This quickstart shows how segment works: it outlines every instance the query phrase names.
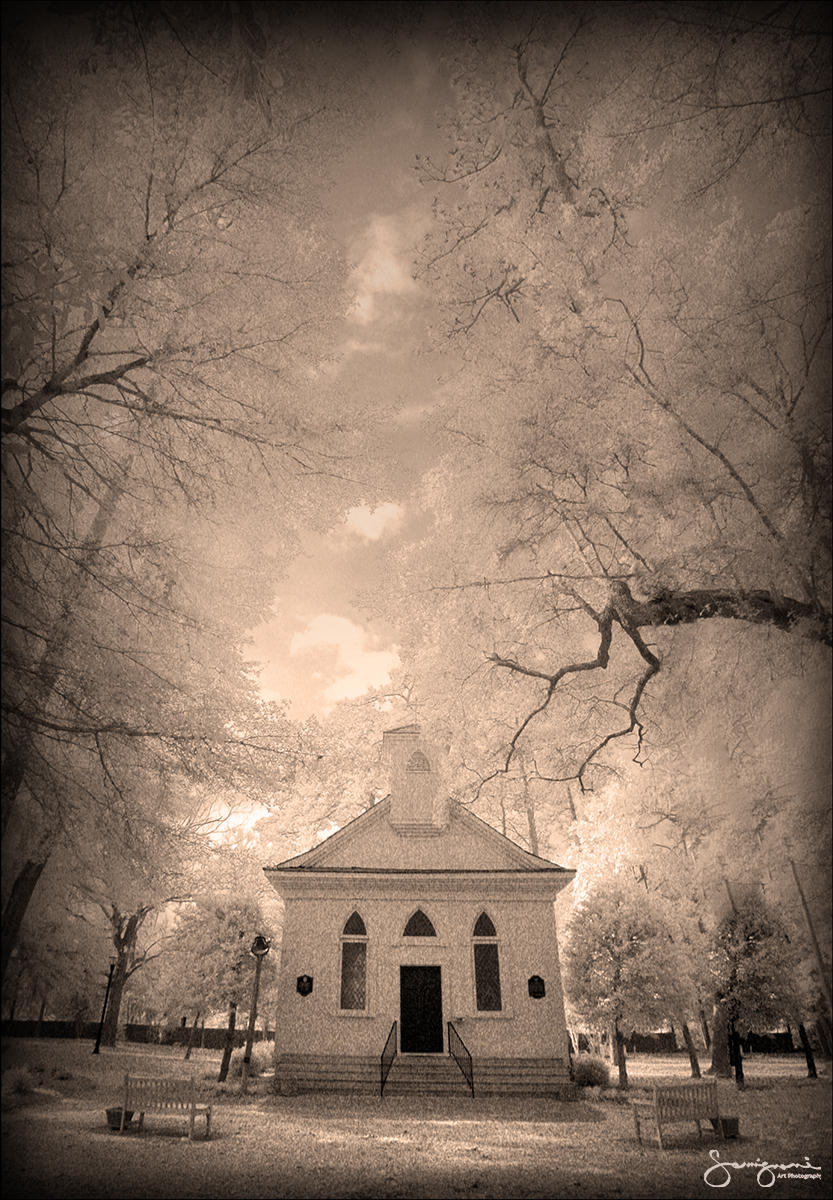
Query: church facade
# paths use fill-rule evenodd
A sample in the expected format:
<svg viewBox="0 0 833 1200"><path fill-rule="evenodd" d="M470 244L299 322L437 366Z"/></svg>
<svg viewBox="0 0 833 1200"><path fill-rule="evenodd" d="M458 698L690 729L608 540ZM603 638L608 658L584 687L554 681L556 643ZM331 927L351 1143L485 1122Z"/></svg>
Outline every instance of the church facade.
<svg viewBox="0 0 833 1200"><path fill-rule="evenodd" d="M264 870L285 904L278 1001L276 1078L282 1090L379 1090L449 1084L473 1093L563 1094L569 1090L569 1053L558 957L553 900L575 873L526 852L458 804L447 801L417 726L406 726L383 735L391 776L391 794L308 852Z"/></svg>

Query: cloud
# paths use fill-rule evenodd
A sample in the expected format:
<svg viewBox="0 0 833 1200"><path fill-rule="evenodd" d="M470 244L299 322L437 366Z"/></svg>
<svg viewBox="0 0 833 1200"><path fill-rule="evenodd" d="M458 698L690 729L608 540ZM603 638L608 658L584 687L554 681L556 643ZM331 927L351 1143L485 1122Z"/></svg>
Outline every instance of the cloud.
<svg viewBox="0 0 833 1200"><path fill-rule="evenodd" d="M387 353L388 349L387 345L381 341L361 340L354 338L348 338L339 348L339 352L343 357L348 357L354 354L380 354Z"/></svg>
<svg viewBox="0 0 833 1200"><path fill-rule="evenodd" d="M324 648L334 648L336 653L328 674L337 676L324 692L325 699L331 703L362 694L370 688L383 685L400 662L396 647L378 649L374 647L375 637L360 626L346 618L325 612L310 620L305 629L292 637L289 648L290 656L314 654Z"/></svg>
<svg viewBox="0 0 833 1200"><path fill-rule="evenodd" d="M394 217L372 216L366 231L358 243L359 258L352 274L355 291L354 302L349 315L354 322L365 325L377 319L381 314L379 298L403 296L416 291L416 284L411 275L410 264L412 230Z"/></svg>
<svg viewBox="0 0 833 1200"><path fill-rule="evenodd" d="M376 541L386 533L394 531L400 526L404 518L404 509L396 503L386 502L371 510L368 506L359 506L349 509L346 515L346 526L348 531L368 541Z"/></svg>

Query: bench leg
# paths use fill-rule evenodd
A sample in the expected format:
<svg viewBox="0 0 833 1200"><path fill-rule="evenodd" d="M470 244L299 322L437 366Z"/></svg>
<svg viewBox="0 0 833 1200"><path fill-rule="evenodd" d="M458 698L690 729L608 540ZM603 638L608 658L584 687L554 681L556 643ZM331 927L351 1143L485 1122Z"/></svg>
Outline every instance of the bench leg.
<svg viewBox="0 0 833 1200"><path fill-rule="evenodd" d="M189 1129L188 1139L193 1140L195 1120L195 1111L193 1103L190 1110Z"/></svg>
<svg viewBox="0 0 833 1200"><path fill-rule="evenodd" d="M655 1118L656 1128L659 1146L660 1149L664 1149L661 1122L658 1111Z"/></svg>
<svg viewBox="0 0 833 1200"><path fill-rule="evenodd" d="M638 1111L634 1107L633 1112L635 1127L635 1131L640 1147L642 1147L641 1129Z"/></svg>
<svg viewBox="0 0 833 1200"><path fill-rule="evenodd" d="M695 1122L697 1127L698 1136L701 1141L703 1136L699 1117L695 1118Z"/></svg>
<svg viewBox="0 0 833 1200"><path fill-rule="evenodd" d="M141 1133L143 1129L144 1119L145 1114L143 1110L140 1114L139 1119L138 1128L138 1132Z"/></svg>
<svg viewBox="0 0 833 1200"><path fill-rule="evenodd" d="M211 1113L210 1109L205 1113L206 1119L206 1140L210 1139Z"/></svg>

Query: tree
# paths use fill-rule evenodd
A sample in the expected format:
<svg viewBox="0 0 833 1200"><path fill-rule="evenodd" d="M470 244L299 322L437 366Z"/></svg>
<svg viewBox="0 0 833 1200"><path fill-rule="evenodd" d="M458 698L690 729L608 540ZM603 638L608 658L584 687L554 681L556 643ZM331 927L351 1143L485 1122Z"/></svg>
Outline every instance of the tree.
<svg viewBox="0 0 833 1200"><path fill-rule="evenodd" d="M283 753L283 739L254 703L254 682L239 650L242 633L264 615L275 577L301 522L323 520L342 494L338 465L326 442L330 418L315 412L305 367L326 348L321 326L339 309L339 257L314 224L323 130L335 135L342 117L328 98L339 85L292 58L251 6L234 6L226 13L190 4L174 15L160 5L98 6L62 21L17 22L6 40L4 313L7 339L3 418L4 511L6 517L4 677L6 820L14 816L21 853L8 857L4 955L9 953L44 865L79 810L118 801L113 756L234 777L263 752ZM263 482L263 526L244 523L239 485L256 467ZM89 766L103 778L91 789Z"/></svg>
<svg viewBox="0 0 833 1200"><path fill-rule="evenodd" d="M449 457L425 484L425 504L435 512L437 539L450 539L426 572L414 565L396 598L422 620L427 596L436 610L433 626L455 629L459 709L488 688L513 730L491 749L495 774L507 775L520 748L534 752L543 776L588 787L596 765L614 762L619 739L640 762L658 685L714 622L730 646L740 627L754 630L762 657L786 638L797 671L830 646L828 355L830 328L829 242L822 224L823 180L808 170L810 140L802 120L780 130L777 156L765 132L750 133L764 107L769 129L790 102L770 75L797 72L796 103L821 118L815 97L828 60L811 55L802 67L802 45L817 38L801 21L756 31L742 7L732 62L753 42L769 44L767 54L731 77L719 72L716 94L707 95L708 63L728 17L716 17L702 46L681 17L647 8L629 29L605 8L518 6L465 13L469 26L450 53L455 89L447 162L422 161L423 178L435 197L436 228L419 251L418 271L441 305L445 334L465 357L467 371L448 387L443 422ZM687 115L751 134L718 187L707 134L684 146L691 169L684 181L675 177L678 126ZM410 670L432 672L437 654L420 648ZM657 96L672 109L670 132L657 127ZM569 746L551 731L569 729L580 712L582 728ZM628 98L629 141L622 141L622 94ZM647 65L632 69L644 44L653 46ZM465 569L453 551L463 542L471 549ZM677 49L660 68L670 37ZM776 189L792 173L786 200ZM708 186L690 188L696 171ZM547 742L561 752L544 760Z"/></svg>
<svg viewBox="0 0 833 1200"><path fill-rule="evenodd" d="M620 1089L628 1086L624 1039L636 1029L652 1029L665 1022L675 1009L675 999L685 972L668 928L655 906L632 887L612 879L598 886L577 906L569 925L564 955L565 990L569 1003L579 1016L600 1030L610 1030L615 1047Z"/></svg>
<svg viewBox="0 0 833 1200"><path fill-rule="evenodd" d="M98 1019L107 973L107 932L100 924L73 919L59 903L45 903L44 897L57 889L47 875L39 894L39 902L30 909L24 931L16 946L3 995L8 1005L8 1018L20 1017L73 1020L78 1034L82 1022Z"/></svg>
<svg viewBox="0 0 833 1200"><path fill-rule="evenodd" d="M778 919L762 903L735 903L716 929L710 953L710 964L717 1000L724 1005L729 1028L730 1044L737 1086L743 1088L743 1074L740 1037L748 1032L770 1030L797 1012L795 964L786 933Z"/></svg>
<svg viewBox="0 0 833 1200"><path fill-rule="evenodd" d="M829 134L830 51L821 6L789 4L768 11L755 4L704 7L695 3L656 6L646 22L655 36L641 40L645 54L642 76L633 90L620 98L618 127L635 145L662 130L665 173L673 170L678 189L686 185L697 198L743 172L757 154L768 155L787 144L809 173L822 167L818 147ZM636 112L628 107L631 97L637 101Z"/></svg>
<svg viewBox="0 0 833 1200"><path fill-rule="evenodd" d="M102 1041L104 1045L115 1045L124 989L134 974L163 952L172 935L169 931L171 908L220 883L222 850L213 838L226 815L213 798L179 779L153 780L139 776L126 791L126 812L117 816L112 812L81 829L72 849L69 872L74 879L72 889L82 910L98 909L107 921L115 963Z"/></svg>
<svg viewBox="0 0 833 1200"><path fill-rule="evenodd" d="M29 741L26 801L18 804L4 839L4 865L12 885L4 915L7 954L38 877L26 878L27 862L41 868L58 846L72 847L79 829L91 824L99 836L105 830L118 840L111 850L116 857L132 822L154 819L153 807L169 785L181 794L191 788L222 790L229 799L245 790L252 802L265 793L275 797L287 785L303 748L295 730L278 707L258 700L255 673L246 665L241 641L243 629L272 597L269 571L258 566L257 531L248 546L206 523L175 510L168 515L191 540L194 560L178 562L167 586L139 571L133 582L144 589L144 603L128 589L119 590L116 571L107 592L89 595L74 611L76 633L47 708L29 712L17 728ZM18 697L7 694L8 711L19 711Z"/></svg>
<svg viewBox="0 0 833 1200"><path fill-rule="evenodd" d="M219 1077L220 1083L226 1079L232 1050L238 1005L247 1003L250 997L254 961L249 951L256 933L271 937L271 929L267 928L257 905L236 895L217 894L181 911L173 934L174 946L165 956L168 1007L174 1011L207 1011L221 1007L227 1008L229 1013L228 1035ZM267 981L277 968L268 958L263 962Z"/></svg>

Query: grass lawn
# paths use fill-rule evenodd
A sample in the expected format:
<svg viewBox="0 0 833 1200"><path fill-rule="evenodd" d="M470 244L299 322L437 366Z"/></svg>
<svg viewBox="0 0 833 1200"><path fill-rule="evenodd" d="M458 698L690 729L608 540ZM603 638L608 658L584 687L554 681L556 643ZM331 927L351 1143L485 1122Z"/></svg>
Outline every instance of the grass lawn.
<svg viewBox="0 0 833 1200"><path fill-rule="evenodd" d="M196 1050L191 1065L182 1061L182 1048L120 1047L92 1057L90 1044L56 1040L12 1039L4 1043L4 1070L41 1065L27 1077L43 1083L37 1091L3 1096L4 1189L7 1196L45 1200L81 1197L120 1198L239 1197L255 1198L428 1197L663 1197L738 1196L811 1197L829 1195L831 1122L829 1063L819 1081L806 1080L802 1058L763 1056L746 1059L747 1089L740 1094L730 1081L719 1082L721 1112L739 1117L741 1138L723 1142L706 1135L701 1143L692 1124L671 1127L671 1149L637 1146L629 1105L614 1091L585 1095L573 1102L536 1099L275 1096L265 1079L244 1099L234 1084L221 1092L208 1082L215 1105L212 1140L188 1142L186 1118L148 1115L143 1133L111 1134L105 1123L104 1107L119 1103L119 1081L126 1069L137 1073L216 1076L220 1053ZM773 1186L761 1187L755 1167L729 1167L727 1187L708 1187L703 1174L712 1164L710 1149L728 1162L810 1163L821 1168L822 1179L775 1179ZM687 1058L636 1056L628 1063L633 1088L687 1078ZM719 1172L712 1181L725 1181L728 1172Z"/></svg>

